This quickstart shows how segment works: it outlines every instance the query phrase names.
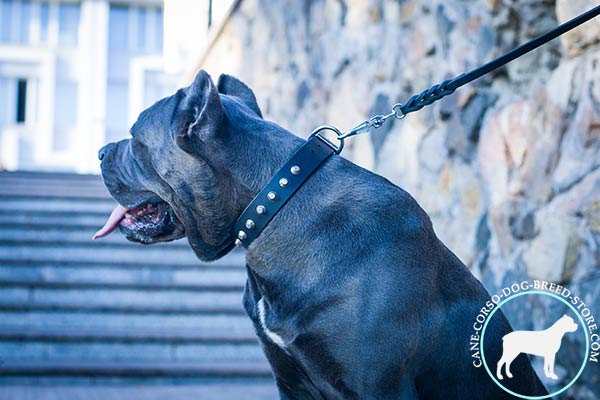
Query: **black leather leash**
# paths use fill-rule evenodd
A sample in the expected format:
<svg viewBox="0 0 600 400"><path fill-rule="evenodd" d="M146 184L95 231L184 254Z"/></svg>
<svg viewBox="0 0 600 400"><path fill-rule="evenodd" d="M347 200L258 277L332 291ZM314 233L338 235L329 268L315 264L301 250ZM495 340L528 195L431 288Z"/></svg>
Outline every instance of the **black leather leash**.
<svg viewBox="0 0 600 400"><path fill-rule="evenodd" d="M402 119L409 113L420 109L452 93L460 87L496 69L533 50L597 16L600 15L600 4L590 10L523 44L503 55L467 73L462 74L450 80L446 80L408 99L404 104L396 103L389 114L375 116L363 122L347 132L341 133L337 128L330 126L323 126L316 129L309 138L290 158L265 187L251 202L237 220L234 227L235 244L247 248L277 213L306 181L329 157L342 151L345 138L367 132L374 128L379 128L389 118ZM324 137L321 132L331 130L337 135L338 145L336 146Z"/></svg>
<svg viewBox="0 0 600 400"><path fill-rule="evenodd" d="M334 154L339 154L342 149L342 144L337 146L332 143L320 133L326 130L331 130L339 134L341 133L336 129L328 126L323 126L314 131L309 138L288 160L269 182L254 198L242 213L235 223L234 229L236 240L236 245L247 248L292 196L325 161Z"/></svg>
<svg viewBox="0 0 600 400"><path fill-rule="evenodd" d="M416 111L438 100L443 97L452 93L458 88L477 79L490 72L501 67L563 34L597 16L600 15L600 4L592 9L523 44L503 55L467 73L464 73L451 80L446 80L424 92L411 98L399 107L404 115Z"/></svg>

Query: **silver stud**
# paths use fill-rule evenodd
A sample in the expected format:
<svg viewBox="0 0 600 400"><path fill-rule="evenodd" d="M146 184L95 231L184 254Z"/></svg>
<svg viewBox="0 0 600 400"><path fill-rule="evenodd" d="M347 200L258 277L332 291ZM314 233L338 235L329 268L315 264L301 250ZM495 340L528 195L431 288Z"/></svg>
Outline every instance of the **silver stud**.
<svg viewBox="0 0 600 400"><path fill-rule="evenodd" d="M245 222L245 224L246 228L250 230L254 229L255 227L255 222L253 220L249 219Z"/></svg>
<svg viewBox="0 0 600 400"><path fill-rule="evenodd" d="M280 188L281 186L282 188L287 186L289 182L288 181L286 178L281 178L279 181Z"/></svg>
<svg viewBox="0 0 600 400"><path fill-rule="evenodd" d="M242 246L243 243L242 242L240 239L236 239L235 241L235 245L239 247Z"/></svg>
<svg viewBox="0 0 600 400"><path fill-rule="evenodd" d="M272 201L274 201L275 200L277 196L276 197L276 193L271 191L267 194L267 198Z"/></svg>
<svg viewBox="0 0 600 400"><path fill-rule="evenodd" d="M247 238L247 234L243 231L241 229L238 233L238 236L239 240L245 240Z"/></svg>
<svg viewBox="0 0 600 400"><path fill-rule="evenodd" d="M295 165L290 168L290 172L294 175L298 175L300 172L300 167L296 165Z"/></svg>
<svg viewBox="0 0 600 400"><path fill-rule="evenodd" d="M267 211L264 205L259 205L256 207L256 211L259 215L263 215L266 214L266 210Z"/></svg>

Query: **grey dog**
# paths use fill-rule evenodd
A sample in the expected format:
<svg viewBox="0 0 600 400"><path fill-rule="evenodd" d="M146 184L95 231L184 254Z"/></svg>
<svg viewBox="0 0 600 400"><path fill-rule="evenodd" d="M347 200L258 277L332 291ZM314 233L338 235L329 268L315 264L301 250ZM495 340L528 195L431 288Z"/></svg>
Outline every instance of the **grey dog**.
<svg viewBox="0 0 600 400"><path fill-rule="evenodd" d="M493 382L484 369L472 366L469 342L474 320L490 295L454 254L444 246L435 235L428 215L409 194L385 179L338 156L333 156L307 181L249 247L246 254L248 278L243 302L273 370L281 399L493 399L514 398ZM263 117L252 91L236 78L222 74L216 86L206 72L200 71L191 85L145 109L131 129L131 138L106 145L99 153L104 181L112 196L120 203L98 237L119 227L128 239L147 244L172 240L186 236L195 254L202 260L214 260L227 254L234 246L233 224L246 206L304 141ZM513 379L505 385L520 394L539 395L547 393L525 356L512 363ZM513 330L500 310L487 326L485 353L492 363L500 358L502 337Z"/></svg>

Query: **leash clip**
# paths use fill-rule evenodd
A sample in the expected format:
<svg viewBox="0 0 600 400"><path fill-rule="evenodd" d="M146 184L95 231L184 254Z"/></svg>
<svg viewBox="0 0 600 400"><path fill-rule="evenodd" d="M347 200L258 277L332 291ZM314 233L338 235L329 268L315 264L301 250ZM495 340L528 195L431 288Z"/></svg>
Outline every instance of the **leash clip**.
<svg viewBox="0 0 600 400"><path fill-rule="evenodd" d="M376 115L367 120L364 121L353 128L350 131L343 133L338 129L330 125L324 125L317 128L313 131L309 137L318 136L322 141L333 149L335 153L339 155L343 149L344 141L346 138L364 133L368 133L372 128L379 128L385 123L387 119L393 117L396 119L403 119L406 115L402 109L403 105L400 103L395 103L390 113L383 115ZM322 131L330 131L334 132L339 143L337 146L321 134Z"/></svg>
<svg viewBox="0 0 600 400"><path fill-rule="evenodd" d="M382 126L389 118L393 117L397 119L402 119L406 116L402 109L403 105L401 103L397 103L392 107L392 111L390 113L383 115L376 115L367 120L364 121L353 128L349 131L342 134L338 135L338 139L341 141L348 137L349 137L364 133L368 133L372 128L378 128Z"/></svg>

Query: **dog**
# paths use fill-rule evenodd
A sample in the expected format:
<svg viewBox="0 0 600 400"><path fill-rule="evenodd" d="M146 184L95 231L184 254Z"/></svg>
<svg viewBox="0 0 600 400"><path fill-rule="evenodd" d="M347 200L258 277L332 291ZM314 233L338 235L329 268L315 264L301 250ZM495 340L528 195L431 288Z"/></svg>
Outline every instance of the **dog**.
<svg viewBox="0 0 600 400"><path fill-rule="evenodd" d="M498 361L496 375L499 380L503 379L501 369L505 364L506 376L509 378L513 378L510 368L512 362L520 353L525 353L544 357L544 372L546 377L556 380L559 378L554 371L554 363L556 354L560 348L562 339L566 333L575 332L579 325L570 317L565 314L547 329L540 331L515 331L508 334L503 337L503 351L501 359Z"/></svg>
<svg viewBox="0 0 600 400"><path fill-rule="evenodd" d="M472 367L468 342L473 320L490 295L454 254L445 247L435 235L428 215L409 194L385 179L337 155L329 158L286 204L246 251L247 276L243 305L254 326L272 368L281 399L496 399L513 398L491 381L484 368ZM215 260L234 249L233 225L243 210L304 140L263 118L252 89L232 76L221 75L216 85L205 71L200 71L191 85L162 100L141 113L131 130L131 138L107 145L99 151L103 180L118 205L96 239L118 228L129 240L149 244L186 237L196 256L203 260ZM540 395L547 393L527 360L517 360L513 367L520 379L509 382L511 389L523 394ZM512 329L500 311L485 333L494 344ZM500 358L501 346L493 345L485 350L491 360Z"/></svg>

